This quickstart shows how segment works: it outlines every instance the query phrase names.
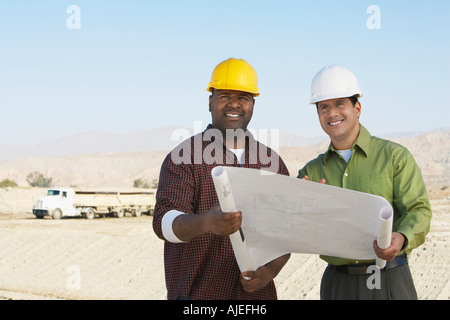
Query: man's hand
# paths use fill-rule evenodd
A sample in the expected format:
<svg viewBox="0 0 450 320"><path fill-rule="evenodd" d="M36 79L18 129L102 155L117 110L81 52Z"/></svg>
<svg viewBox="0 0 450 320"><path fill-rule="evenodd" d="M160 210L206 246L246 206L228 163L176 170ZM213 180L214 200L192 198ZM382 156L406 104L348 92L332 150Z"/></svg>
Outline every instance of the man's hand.
<svg viewBox="0 0 450 320"><path fill-rule="evenodd" d="M251 293L255 292L261 289L267 285L273 278L269 270L266 266L262 266L255 271L247 271L242 273L240 279L241 284L245 292Z"/></svg>
<svg viewBox="0 0 450 320"><path fill-rule="evenodd" d="M220 205L216 205L210 209L206 214L184 214L180 215L174 219L172 226L174 234L181 240L187 242L209 232L212 232L217 235L222 236L227 236L239 230L242 222L242 212L223 213L220 209Z"/></svg>
<svg viewBox="0 0 450 320"><path fill-rule="evenodd" d="M217 235L222 236L227 236L232 234L237 231L241 227L242 221L242 212L232 212L226 213L222 212L219 205L216 205L209 210L206 214L207 218L207 229Z"/></svg>
<svg viewBox="0 0 450 320"><path fill-rule="evenodd" d="M325 184L326 180L324 179L322 179L318 181L319 183L324 184ZM309 181L309 177L307 175L303 177L302 180L304 180Z"/></svg>
<svg viewBox="0 0 450 320"><path fill-rule="evenodd" d="M393 232L392 235L391 240L391 244L388 248L384 249L379 248L375 239L373 242L373 248L375 252L378 257L384 260L391 261L395 259L395 258L403 247L405 242L406 238L403 234L395 232Z"/></svg>
<svg viewBox="0 0 450 320"><path fill-rule="evenodd" d="M269 282L275 278L280 271L290 258L290 254L286 254L273 260L265 265L260 267L255 271L248 271L241 273L240 277L240 281L243 288L245 292L251 293L255 292L265 287Z"/></svg>

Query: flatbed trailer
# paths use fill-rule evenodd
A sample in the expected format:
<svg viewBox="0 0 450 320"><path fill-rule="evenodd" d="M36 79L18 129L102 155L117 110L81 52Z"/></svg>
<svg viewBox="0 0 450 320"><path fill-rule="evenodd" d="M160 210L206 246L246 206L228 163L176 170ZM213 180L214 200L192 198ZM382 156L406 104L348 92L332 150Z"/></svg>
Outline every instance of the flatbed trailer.
<svg viewBox="0 0 450 320"><path fill-rule="evenodd" d="M91 219L98 215L113 215L119 218L125 216L128 212L133 216L141 216L143 212L152 215L156 201L155 196L156 190L152 189L138 190L110 190L104 191L100 190L75 190L71 188L53 188L47 190L46 196L38 200L33 208L33 214L38 218L42 218L45 216L51 216L56 219L67 216L73 217L78 216L84 216L89 219Z"/></svg>

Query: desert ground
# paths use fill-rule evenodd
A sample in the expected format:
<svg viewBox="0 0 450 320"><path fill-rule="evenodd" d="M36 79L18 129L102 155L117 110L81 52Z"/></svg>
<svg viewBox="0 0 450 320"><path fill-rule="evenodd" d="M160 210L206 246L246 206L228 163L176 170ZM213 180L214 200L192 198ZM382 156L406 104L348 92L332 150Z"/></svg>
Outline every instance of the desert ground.
<svg viewBox="0 0 450 320"><path fill-rule="evenodd" d="M98 218L91 220L80 218L64 218L56 221L48 217L38 220L31 213L32 203L43 194L44 189L20 188L0 189L0 299L26 300L87 299L105 300L110 299L146 299L157 300L166 299L163 263L163 242L153 234L151 216L115 218ZM449 259L450 239L450 187L427 187L432 200L433 216L431 230L426 239L426 243L412 253L409 260L419 299L450 299L450 263ZM280 300L299 300L318 299L320 282L325 263L315 255L293 254L289 262L275 280Z"/></svg>

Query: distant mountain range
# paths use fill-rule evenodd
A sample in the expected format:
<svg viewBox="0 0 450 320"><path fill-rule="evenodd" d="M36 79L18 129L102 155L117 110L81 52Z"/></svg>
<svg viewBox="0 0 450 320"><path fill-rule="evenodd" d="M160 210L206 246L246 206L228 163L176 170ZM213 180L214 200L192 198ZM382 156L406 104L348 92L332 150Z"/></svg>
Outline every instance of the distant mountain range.
<svg viewBox="0 0 450 320"><path fill-rule="evenodd" d="M60 138L31 145L6 145L0 146L0 161L5 161L24 158L35 157L56 157L74 155L84 155L100 153L115 153L149 151L166 151L170 150L183 140L180 136L185 135L188 137L194 133L192 129L172 126L167 126L145 130L135 131L128 134L121 134L96 131L79 133L72 136ZM286 146L299 147L310 146L328 140L325 134L323 136L315 138L306 138L299 135L281 131L279 134L279 140L280 146ZM416 132L400 133L385 135L383 137L406 138L416 136L424 133ZM270 133L266 134L270 137Z"/></svg>
<svg viewBox="0 0 450 320"><path fill-rule="evenodd" d="M122 152L145 151L169 150L177 144L177 141L171 141L171 134L180 127L163 127L141 131L137 131L127 134L112 133L96 131L79 133L72 136L60 138L31 145L14 145L0 146L0 161L9 160L32 157L49 157L100 153L111 152L118 153Z"/></svg>
<svg viewBox="0 0 450 320"><path fill-rule="evenodd" d="M172 147L179 142L170 140L173 129L167 127L153 130L141 131L126 135L105 134L97 132L80 134L75 136L37 145L28 149L9 149L12 153L6 156L4 147L0 149L3 159L0 163L0 180L7 178L15 181L21 186L27 186L26 177L31 172L38 171L53 179L54 184L61 187L76 186L80 188L97 187L132 187L134 179L142 179L149 183L159 178L159 172L162 162ZM390 138L409 149L419 166L426 183L430 185L450 185L450 130L445 130L416 135L409 135L405 138ZM300 168L307 162L326 150L329 143L329 139L311 145L312 141L293 135L285 135L280 132L280 141L286 141L279 147L279 152L287 166L291 175L295 176Z"/></svg>
<svg viewBox="0 0 450 320"><path fill-rule="evenodd" d="M49 157L87 154L104 153L140 152L141 151L168 151L172 149L183 140L182 136L189 137L194 133L192 129L172 126L167 126L146 130L137 131L127 134L110 133L97 131L79 133L71 136L43 142L32 145L8 145L0 146L0 161L4 161L32 157ZM285 146L307 146L324 140L327 137L309 139L293 134L280 132L280 143ZM267 134L270 139L270 132Z"/></svg>

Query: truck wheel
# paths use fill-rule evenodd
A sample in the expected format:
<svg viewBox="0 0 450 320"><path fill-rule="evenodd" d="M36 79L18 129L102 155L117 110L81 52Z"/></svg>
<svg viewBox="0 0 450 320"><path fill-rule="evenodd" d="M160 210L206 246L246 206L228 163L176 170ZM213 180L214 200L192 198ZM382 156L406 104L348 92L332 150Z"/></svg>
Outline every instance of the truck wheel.
<svg viewBox="0 0 450 320"><path fill-rule="evenodd" d="M115 216L118 218L120 218L124 217L124 209L121 207L117 207L115 212Z"/></svg>
<svg viewBox="0 0 450 320"><path fill-rule="evenodd" d="M62 211L58 208L57 208L53 210L52 215L53 219L61 219L62 215Z"/></svg>
<svg viewBox="0 0 450 320"><path fill-rule="evenodd" d="M89 208L86 212L86 218L89 219L94 219L95 215L95 210L93 208Z"/></svg>
<svg viewBox="0 0 450 320"><path fill-rule="evenodd" d="M140 217L142 214L141 208L138 206L136 206L133 211L134 214L132 214L136 217Z"/></svg>

